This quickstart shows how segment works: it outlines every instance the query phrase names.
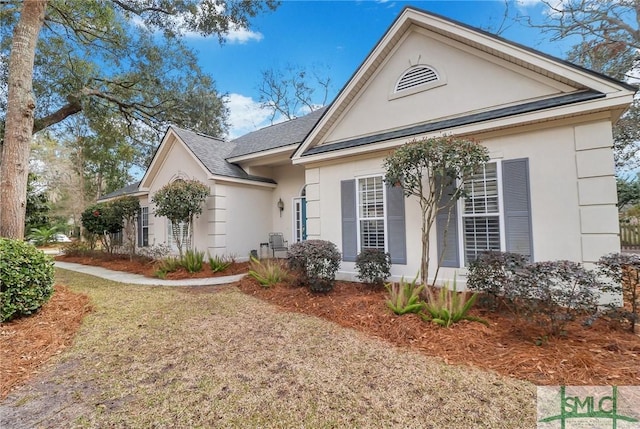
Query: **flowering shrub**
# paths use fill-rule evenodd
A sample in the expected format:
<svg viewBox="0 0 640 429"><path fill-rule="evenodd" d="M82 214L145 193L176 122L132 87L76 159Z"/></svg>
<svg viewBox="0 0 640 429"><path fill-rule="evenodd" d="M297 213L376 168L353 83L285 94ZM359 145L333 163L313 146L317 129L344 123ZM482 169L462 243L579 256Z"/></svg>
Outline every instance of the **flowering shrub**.
<svg viewBox="0 0 640 429"><path fill-rule="evenodd" d="M504 295L505 290L513 283L516 273L524 267L527 261L525 257L519 254L507 252L485 252L478 256L474 261L470 263L468 270L467 285L469 289L486 293L492 307L495 308L497 303L498 297Z"/></svg>
<svg viewBox="0 0 640 429"><path fill-rule="evenodd" d="M365 249L356 257L355 267L358 272L357 276L360 280L379 286L383 286L384 282L390 275L390 269L391 265L390 254L377 249Z"/></svg>
<svg viewBox="0 0 640 429"><path fill-rule="evenodd" d="M87 208L81 215L82 224L86 231L99 237L103 246L103 249L112 254L113 247L112 247L109 235L121 231L123 227L123 217L121 213L115 205L108 203L98 203Z"/></svg>
<svg viewBox="0 0 640 429"><path fill-rule="evenodd" d="M621 319L627 321L631 332L634 332L636 324L640 321L639 315L640 309L640 256L632 254L628 254L612 253L601 257L597 263L599 275L600 274L608 278L607 282L602 283L601 291L607 293L622 294L624 302L622 308L616 308L615 304L611 304L612 310L609 315L615 314Z"/></svg>
<svg viewBox="0 0 640 429"><path fill-rule="evenodd" d="M297 273L300 281L309 286L311 291L316 292L327 292L332 289L335 281L335 275L340 266L341 255L336 245L330 241L320 240L308 240L293 244L290 249L288 254L289 258L288 260L289 268Z"/></svg>
<svg viewBox="0 0 640 429"><path fill-rule="evenodd" d="M521 272L516 273L515 281L509 284L505 291L507 296L515 301L520 312L548 328L548 333L555 335L562 334L567 322L574 319L578 313L592 315L597 311L597 299L596 292L602 287L594 272L584 269L582 265L571 261L561 260L559 261L540 262L526 265Z"/></svg>

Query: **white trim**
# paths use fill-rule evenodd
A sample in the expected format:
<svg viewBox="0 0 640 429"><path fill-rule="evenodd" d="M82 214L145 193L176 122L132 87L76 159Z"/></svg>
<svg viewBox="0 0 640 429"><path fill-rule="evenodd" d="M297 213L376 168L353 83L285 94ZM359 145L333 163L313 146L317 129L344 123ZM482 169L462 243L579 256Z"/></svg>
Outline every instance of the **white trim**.
<svg viewBox="0 0 640 429"><path fill-rule="evenodd" d="M240 163L246 161L258 160L265 157L270 157L276 155L282 154L286 154L296 149L300 144L292 144L286 146L265 150L239 156L226 158L226 161L232 163Z"/></svg>
<svg viewBox="0 0 640 429"><path fill-rule="evenodd" d="M504 204L504 199L502 189L502 159L492 159L486 163L489 164L496 164L497 195L498 197L498 214L493 213L489 215L484 214L472 215L464 215L464 198L459 198L457 201L457 222L459 234L458 235L458 247L460 250L458 253L459 258L458 263L461 268L466 268L466 252L465 239L464 218L471 217L475 217L498 216L500 239L500 251L505 251L506 247L506 234L505 227Z"/></svg>
<svg viewBox="0 0 640 429"><path fill-rule="evenodd" d="M472 135L537 123L547 122L569 118L575 118L579 115L584 115L595 112L609 110L617 106L626 107L633 99L632 95L605 98L547 109L485 121L405 137L373 143L355 147L310 155L304 157L299 155L300 151L292 158L293 165L301 165L361 154L363 153L393 149L406 143L408 140L441 136L445 134L466 135ZM339 143L339 141L325 143L324 145ZM392 130L382 130L381 132L394 131ZM444 120L450 118L440 118Z"/></svg>
<svg viewBox="0 0 640 429"><path fill-rule="evenodd" d="M356 255L362 251L361 234L361 220L372 220L376 221L381 220L383 221L384 247L384 253L388 252L388 229L387 202L386 187L384 181L384 175L380 173L378 174L373 174L358 176L354 176L355 182L356 214L356 224L357 242ZM373 178L377 178L381 178L382 194L383 216L369 217L362 218L360 211L360 200L359 181L364 179Z"/></svg>

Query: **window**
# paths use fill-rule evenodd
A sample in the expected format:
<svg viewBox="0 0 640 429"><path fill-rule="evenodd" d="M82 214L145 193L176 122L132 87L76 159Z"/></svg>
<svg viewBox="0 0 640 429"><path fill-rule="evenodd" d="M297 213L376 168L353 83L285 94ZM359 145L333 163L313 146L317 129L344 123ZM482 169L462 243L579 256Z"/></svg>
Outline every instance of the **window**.
<svg viewBox="0 0 640 429"><path fill-rule="evenodd" d="M471 177L464 185L466 196L462 202L462 228L463 232L465 265L476 259L479 254L488 250L501 251L501 224L500 203L498 183L498 163L487 163L482 169Z"/></svg>
<svg viewBox="0 0 640 429"><path fill-rule="evenodd" d="M177 250L177 246L173 235L172 222L169 220L167 220L167 244L172 248ZM189 237L188 236L189 232L187 226L183 221L179 225L179 231L178 233L181 239L183 246L190 244L187 241Z"/></svg>
<svg viewBox="0 0 640 429"><path fill-rule="evenodd" d="M443 255L441 267L459 267L467 265L484 251L506 251L520 254L533 262L533 232L531 212L531 198L529 188L529 163L527 158L494 161L487 164L464 185L467 197L456 202L449 211L442 211L436 218L438 252ZM439 203L440 207L447 206L451 200L450 190Z"/></svg>
<svg viewBox="0 0 640 429"><path fill-rule="evenodd" d="M382 176L374 176L357 179L357 203L359 250L368 249L379 249L385 252L385 198L384 185Z"/></svg>
<svg viewBox="0 0 640 429"><path fill-rule="evenodd" d="M149 214L148 207L142 207L140 214L140 222L139 240L138 245L141 247L145 247L149 246L149 242L148 238L149 234Z"/></svg>

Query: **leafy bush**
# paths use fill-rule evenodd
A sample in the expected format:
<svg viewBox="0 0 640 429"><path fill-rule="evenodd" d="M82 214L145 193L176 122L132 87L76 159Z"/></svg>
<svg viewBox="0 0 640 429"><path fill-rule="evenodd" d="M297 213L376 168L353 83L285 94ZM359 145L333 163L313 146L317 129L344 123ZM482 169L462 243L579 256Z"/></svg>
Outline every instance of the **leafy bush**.
<svg viewBox="0 0 640 429"><path fill-rule="evenodd" d="M389 253L386 253L378 249L365 249L356 257L355 267L358 272L357 278L371 284L382 286L384 282L390 275L391 262Z"/></svg>
<svg viewBox="0 0 640 429"><path fill-rule="evenodd" d="M210 267L213 273L221 272L228 268L233 262L233 259L229 257L217 255L213 257L209 256L208 259Z"/></svg>
<svg viewBox="0 0 640 429"><path fill-rule="evenodd" d="M198 216L202 213L202 206L210 192L208 186L196 180L185 180L179 179L164 186L155 193L152 198L152 202L156 204L156 215L166 217L171 221L173 238L181 256L183 253L183 248L190 248L191 244L192 230L194 218ZM179 224L183 224L182 229Z"/></svg>
<svg viewBox="0 0 640 429"><path fill-rule="evenodd" d="M166 257L170 254L171 250L170 246L163 244L156 244L146 247L142 247L138 248L138 255L154 260L159 260Z"/></svg>
<svg viewBox="0 0 640 429"><path fill-rule="evenodd" d="M204 259L204 252L200 252L195 250L188 249L180 259L181 266L191 273L199 272L203 269Z"/></svg>
<svg viewBox="0 0 640 429"><path fill-rule="evenodd" d="M0 238L0 319L4 322L18 316L31 314L38 310L51 296L53 292L54 272L53 261L47 256L32 245L19 240Z"/></svg>
<svg viewBox="0 0 640 429"><path fill-rule="evenodd" d="M608 281L601 284L601 291L607 293L622 294L623 300L623 305L621 308L613 308L611 314L615 314L624 321L628 322L629 326L631 332L635 332L635 326L640 320L640 256L632 254L628 254L612 253L601 257L597 264L599 274L607 277ZM615 303L610 306L615 307Z"/></svg>
<svg viewBox="0 0 640 429"><path fill-rule="evenodd" d="M86 231L96 236L100 237L103 247L108 253L112 253L113 249L110 238L110 234L114 234L122 230L123 226L123 218L119 209L111 203L98 203L87 208L81 215L82 223Z"/></svg>
<svg viewBox="0 0 640 429"><path fill-rule="evenodd" d="M517 273L515 280L506 291L508 297L515 300L519 311L546 327L549 334L557 335L562 333L566 324L570 321L575 319L577 313L595 314L597 301L596 293L601 287L594 272L584 269L581 264L571 261L561 260L528 264L521 272Z"/></svg>
<svg viewBox="0 0 640 429"><path fill-rule="evenodd" d="M313 292L327 292L332 289L335 281L335 275L340 266L341 255L336 245L330 241L318 240L308 240L292 244L289 253L289 268L297 273L301 282L308 285Z"/></svg>
<svg viewBox="0 0 640 429"><path fill-rule="evenodd" d="M62 254L69 256L84 256L93 252L88 243L83 242L79 241L75 241L73 242L67 243L61 248Z"/></svg>
<svg viewBox="0 0 640 429"><path fill-rule="evenodd" d="M252 257L249 271L249 275L255 279L264 287L268 288L278 283L283 282L288 280L289 274L285 267L278 261L273 259L268 259L264 262Z"/></svg>
<svg viewBox="0 0 640 429"><path fill-rule="evenodd" d="M476 301L478 294L474 292L469 299L466 293L461 293L457 292L456 281L454 278L453 289L449 289L447 284L435 291L431 288L427 289L427 297L424 307L428 313L422 315L423 319L435 323L444 327L449 327L453 324L463 320L476 321L484 324L488 324L485 320L468 314L469 311Z"/></svg>
<svg viewBox="0 0 640 429"><path fill-rule="evenodd" d="M504 295L505 291L514 280L516 273L526 265L527 261L525 257L519 254L506 252L485 252L478 256L479 257L469 264L467 283L467 287L472 290L477 291L484 292L490 300L490 305L495 308L497 304L498 297Z"/></svg>
<svg viewBox="0 0 640 429"><path fill-rule="evenodd" d="M425 287L422 285L417 285L418 274L411 282L405 282L404 276L399 283L390 283L385 285L389 294L389 298L386 302L387 306L397 315L401 315L409 313L419 313L422 309L424 304L420 298L420 294Z"/></svg>

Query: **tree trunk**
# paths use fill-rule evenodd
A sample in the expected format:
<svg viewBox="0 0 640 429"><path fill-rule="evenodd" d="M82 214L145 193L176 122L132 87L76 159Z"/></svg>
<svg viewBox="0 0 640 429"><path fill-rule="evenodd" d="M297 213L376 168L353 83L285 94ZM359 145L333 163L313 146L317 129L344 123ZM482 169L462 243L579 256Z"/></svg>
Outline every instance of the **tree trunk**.
<svg viewBox="0 0 640 429"><path fill-rule="evenodd" d="M0 167L0 236L17 239L24 239L24 230L29 157L34 119L35 101L32 90L33 73L36 44L44 20L47 0L31 0L23 2L20 18L14 30L8 70L8 92L5 131L5 138Z"/></svg>

